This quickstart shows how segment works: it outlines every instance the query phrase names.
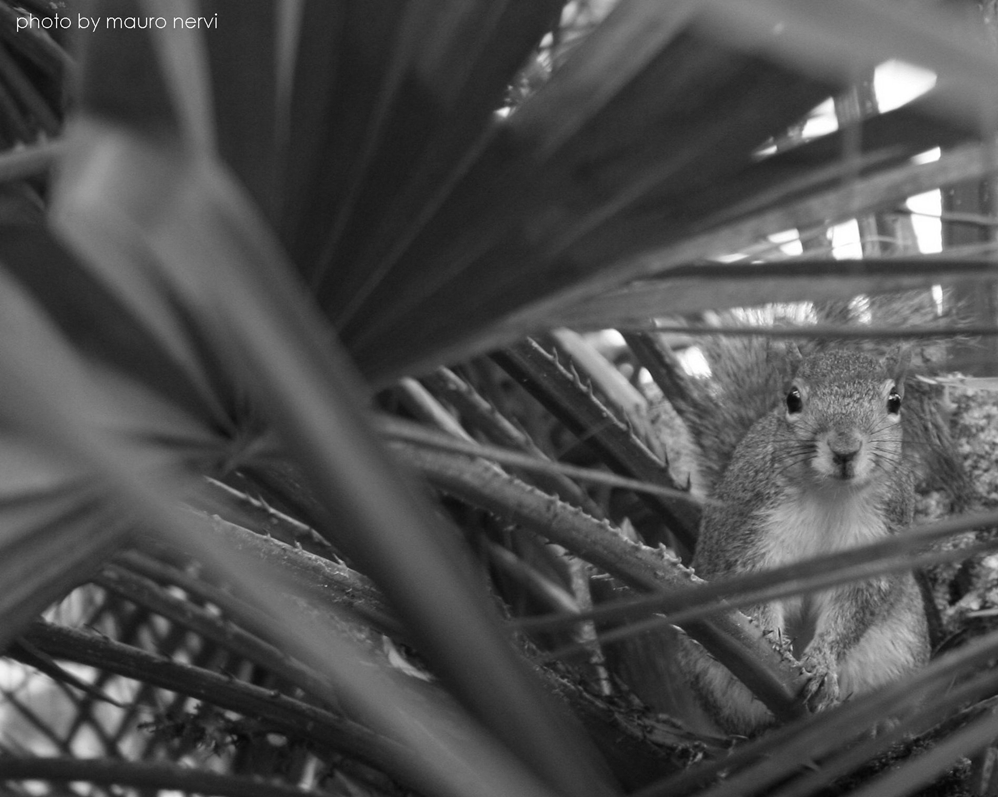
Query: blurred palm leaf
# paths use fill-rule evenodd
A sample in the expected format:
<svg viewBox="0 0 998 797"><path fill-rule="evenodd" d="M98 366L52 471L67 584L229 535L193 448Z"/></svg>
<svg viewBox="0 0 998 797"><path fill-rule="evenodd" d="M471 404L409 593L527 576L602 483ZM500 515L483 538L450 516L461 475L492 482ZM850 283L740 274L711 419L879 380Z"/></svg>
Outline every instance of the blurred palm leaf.
<svg viewBox="0 0 998 797"><path fill-rule="evenodd" d="M534 95L498 118L509 83L563 9L560 0L401 4L379 0L168 4L138 1L93 3L91 15L218 17L211 30L105 30L83 37L79 104L50 194L54 234L35 225L5 226L0 244L4 317L18 320L0 352L5 394L3 472L17 472L4 501L2 629L10 640L55 599L91 576L139 523L203 564L227 617L287 651L289 662L249 637L213 640L232 662L253 661L330 706L342 699L346 722L363 722L386 737L374 767L429 793L615 794L629 766L592 745L507 635L455 528L412 475L403 472L367 427L371 387L488 351L561 320L588 327L651 316L649 304L628 311L629 280L663 272L656 313L694 309L668 280L687 280L699 294L718 276L700 265L788 227L827 223L899 201L917 189L994 171L984 139L992 131L994 56L928 14L858 0L837 14L816 3L623 1ZM198 477L245 482L310 525L383 593L403 635L442 682L431 698L354 641L335 615L320 616L282 570L217 543L204 516L178 509L179 504L215 505ZM937 72L937 91L916 106L859 122L859 148L850 130L767 158L762 149L831 93L891 56L909 59ZM702 626L786 716L793 714L795 681L770 652L747 655L763 639L735 617ZM41 651L141 679L136 649L36 627L26 638ZM668 465L603 408L602 459L627 475L660 480ZM615 542L601 565L650 590L663 579L686 579L676 564ZM59 127L49 87L19 95L29 118L0 115L23 138ZM188 648L180 641L188 620L163 596L132 591L129 599L172 615L169 654L214 656L215 646ZM527 486L504 481L505 487L466 485L495 516L526 509ZM905 286L978 271L968 264L906 262ZM574 396L557 413L563 426L587 436L596 404ZM53 80L67 63L47 37L30 34L44 44L27 59ZM208 666L190 684L178 670L156 687L210 699ZM636 748L652 761L640 785L675 766L678 745ZM6 162L11 179L31 175L53 152L44 146ZM910 158L928 148L964 145L938 164L912 165ZM776 297L756 284L711 306ZM551 402L549 379L523 367L515 373ZM848 295L871 289L880 271L865 262ZM956 754L979 744L985 730L973 726L951 745ZM166 578L190 600L198 588L176 569ZM810 285L782 285L783 298L814 296ZM678 534L695 509L678 519L671 504L662 513ZM0 63L0 78L16 82L22 66ZM533 582L549 580L539 553ZM8 27L18 14L0 3Z"/></svg>

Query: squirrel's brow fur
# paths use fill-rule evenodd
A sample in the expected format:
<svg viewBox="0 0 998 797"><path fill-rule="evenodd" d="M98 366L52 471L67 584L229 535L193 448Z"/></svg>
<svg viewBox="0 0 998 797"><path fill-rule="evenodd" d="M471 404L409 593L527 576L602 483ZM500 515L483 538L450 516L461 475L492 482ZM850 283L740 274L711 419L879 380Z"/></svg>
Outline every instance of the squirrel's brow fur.
<svg viewBox="0 0 998 797"><path fill-rule="evenodd" d="M853 351L834 350L811 356L802 362L796 376L810 379L825 380L833 378L837 381L847 380L860 382L869 380L872 374L885 373L884 364L879 358Z"/></svg>

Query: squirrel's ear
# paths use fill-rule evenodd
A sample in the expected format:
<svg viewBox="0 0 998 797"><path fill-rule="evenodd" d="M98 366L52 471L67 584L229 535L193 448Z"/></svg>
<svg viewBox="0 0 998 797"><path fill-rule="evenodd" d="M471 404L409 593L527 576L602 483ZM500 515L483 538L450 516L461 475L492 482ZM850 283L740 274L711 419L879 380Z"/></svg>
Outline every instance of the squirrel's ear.
<svg viewBox="0 0 998 797"><path fill-rule="evenodd" d="M785 366L792 372L796 370L803 357L796 343L791 342L787 342L782 345L769 341L766 346L766 361L768 366L773 367Z"/></svg>
<svg viewBox="0 0 998 797"><path fill-rule="evenodd" d="M895 381L900 387L903 382L907 369L910 364L912 353L911 347L903 344L897 344L890 349L884 357L883 362L886 371Z"/></svg>
<svg viewBox="0 0 998 797"><path fill-rule="evenodd" d="M771 341L767 343L766 356L766 364L771 374L777 375L777 383L782 391L789 388L796 374L803 357L796 344L791 342L778 344Z"/></svg>
<svg viewBox="0 0 998 797"><path fill-rule="evenodd" d="M791 371L795 371L800 364L804 357L796 343L792 342L788 342L786 345L786 359Z"/></svg>

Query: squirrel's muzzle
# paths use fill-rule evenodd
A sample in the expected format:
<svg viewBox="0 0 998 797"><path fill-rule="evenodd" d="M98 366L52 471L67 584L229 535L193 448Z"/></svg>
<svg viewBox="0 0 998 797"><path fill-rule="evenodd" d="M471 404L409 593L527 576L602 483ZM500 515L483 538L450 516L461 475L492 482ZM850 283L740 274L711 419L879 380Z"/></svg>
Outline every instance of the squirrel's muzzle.
<svg viewBox="0 0 998 797"><path fill-rule="evenodd" d="M819 464L819 469L835 479L850 480L861 474L863 458L863 437L854 430L839 432L832 432L826 439L825 463L823 467Z"/></svg>
<svg viewBox="0 0 998 797"><path fill-rule="evenodd" d="M847 479L852 478L855 474L855 465L857 457L860 451L860 446L851 450L843 451L832 448L831 452L836 474L839 478Z"/></svg>

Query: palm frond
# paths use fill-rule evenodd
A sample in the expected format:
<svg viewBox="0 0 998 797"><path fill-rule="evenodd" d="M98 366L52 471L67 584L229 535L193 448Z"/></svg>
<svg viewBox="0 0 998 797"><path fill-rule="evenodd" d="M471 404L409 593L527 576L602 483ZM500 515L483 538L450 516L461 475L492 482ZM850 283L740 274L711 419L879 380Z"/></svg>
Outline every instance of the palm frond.
<svg viewBox="0 0 998 797"><path fill-rule="evenodd" d="M579 0L266 2L98 0L88 14L165 20L147 30L107 26L77 37L78 55L67 55L61 33L21 26L58 13L49 3L0 1L0 196L1 433L0 638L10 657L41 666L73 719L59 726L11 686L3 710L37 729L40 747L3 740L0 779L88 780L95 788L189 788L284 794L294 785L353 793L498 794L818 793L843 776L893 795L926 783L994 737L990 632L900 682L816 716L804 716L805 675L734 608L993 550L986 533L928 552L924 546L995 522L993 512L921 526L893 540L742 579L700 585L659 543L693 545L701 501L685 492L674 454L709 438L690 429L723 368L702 383L682 370L679 347L700 345L716 311L775 302L845 300L993 278L989 245L926 256L907 246L866 246L863 259L834 260L807 236L858 217L869 237L910 195L994 175L994 52L957 23L937 12L874 2ZM617 683L643 650L667 655L676 622L742 679L785 725L729 752L691 716L653 716ZM887 114L838 101L840 130L806 142L790 130L826 98L847 94L886 59L902 59L936 74L934 90ZM870 338L900 331L878 304L868 324L838 325L850 313L819 305L811 332ZM610 356L563 327L627 332ZM803 256L774 254L773 234L799 229ZM287 735L282 771L264 761L270 732ZM870 747L856 741L887 714L899 720ZM222 775L152 761L202 762L212 749ZM873 780L883 752L907 758L895 773ZM86 738L107 756L131 761L84 760ZM943 218L990 228L985 212ZM553 668L549 660L570 649L586 655ZM653 419L664 394L672 426ZM915 732L925 753L896 745ZM809 754L822 761L817 774L800 770ZM555 341L557 359L527 337ZM994 331L991 318L963 330Z"/></svg>

